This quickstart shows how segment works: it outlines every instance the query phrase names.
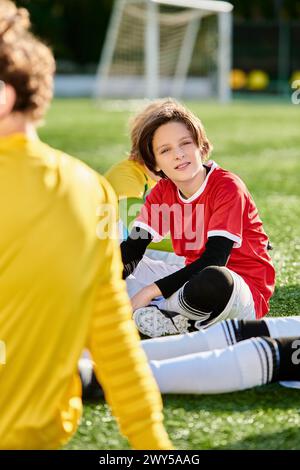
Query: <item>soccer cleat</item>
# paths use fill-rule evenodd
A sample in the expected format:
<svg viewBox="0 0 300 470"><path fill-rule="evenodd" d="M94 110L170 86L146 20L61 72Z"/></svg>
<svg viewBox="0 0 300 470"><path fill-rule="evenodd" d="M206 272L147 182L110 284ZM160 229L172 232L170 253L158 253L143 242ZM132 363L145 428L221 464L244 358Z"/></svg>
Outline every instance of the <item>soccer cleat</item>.
<svg viewBox="0 0 300 470"><path fill-rule="evenodd" d="M155 306L150 306L137 309L132 316L139 331L144 335L151 338L169 335L188 333L190 330L191 325L189 319L177 313L160 310Z"/></svg>

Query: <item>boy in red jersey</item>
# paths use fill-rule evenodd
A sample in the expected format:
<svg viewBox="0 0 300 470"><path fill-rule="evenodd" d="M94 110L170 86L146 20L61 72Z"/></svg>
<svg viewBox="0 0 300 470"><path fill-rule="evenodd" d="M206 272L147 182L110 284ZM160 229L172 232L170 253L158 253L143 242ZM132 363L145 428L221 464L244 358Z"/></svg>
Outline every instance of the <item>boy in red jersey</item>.
<svg viewBox="0 0 300 470"><path fill-rule="evenodd" d="M234 174L221 168L214 161L207 161L212 148L202 124L198 118L175 100L158 101L149 118L139 130L137 145L140 155L148 169L162 178L148 196L129 237L121 246L124 269L124 277L128 277L129 293L133 293L131 301L135 311L134 318L140 332L151 337L188 331L192 323L197 327L214 323L224 319L259 319L269 311L269 300L274 290L275 272L268 251L268 237L264 231L255 204L244 183ZM186 266L182 268L165 266L146 260L146 268L143 255L150 241L159 241L170 231L175 254L185 257ZM155 307L150 305L156 297L162 297ZM138 290L141 278L145 286Z"/></svg>

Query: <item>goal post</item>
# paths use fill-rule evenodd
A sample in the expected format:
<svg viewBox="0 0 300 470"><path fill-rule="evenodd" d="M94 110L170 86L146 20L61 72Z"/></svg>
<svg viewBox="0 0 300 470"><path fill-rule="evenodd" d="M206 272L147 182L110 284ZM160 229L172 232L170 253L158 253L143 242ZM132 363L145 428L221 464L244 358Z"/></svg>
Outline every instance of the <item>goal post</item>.
<svg viewBox="0 0 300 470"><path fill-rule="evenodd" d="M232 19L232 6L229 2L208 0L116 0L111 17L96 76L95 97L153 98L168 95L178 98L187 96L197 98L214 95L224 102L231 98L229 75L231 67ZM215 19L215 31L206 33L210 37L208 51L203 52L201 33L204 21L212 15ZM214 64L214 69L196 77L188 73L194 58L198 65L209 61Z"/></svg>

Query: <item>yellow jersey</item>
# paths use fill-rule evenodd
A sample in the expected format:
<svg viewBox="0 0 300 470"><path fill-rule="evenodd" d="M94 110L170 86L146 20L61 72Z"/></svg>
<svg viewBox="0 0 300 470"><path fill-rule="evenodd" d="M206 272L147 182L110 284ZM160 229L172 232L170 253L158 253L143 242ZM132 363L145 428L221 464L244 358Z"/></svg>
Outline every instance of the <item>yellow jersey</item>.
<svg viewBox="0 0 300 470"><path fill-rule="evenodd" d="M51 449L61 447L75 433L82 412L81 385L77 370L77 363L83 349L88 348L95 363L95 371L124 435L128 438L132 447L138 449L168 449L172 447L162 424L162 406L161 399L144 354L139 345L139 339L131 317L131 308L121 276L122 267L115 232L115 212L118 203L110 186L102 177L81 162L36 140L31 140L21 133L0 139L0 205L1 221L0 242L0 340L2 347L0 366L0 449Z"/></svg>

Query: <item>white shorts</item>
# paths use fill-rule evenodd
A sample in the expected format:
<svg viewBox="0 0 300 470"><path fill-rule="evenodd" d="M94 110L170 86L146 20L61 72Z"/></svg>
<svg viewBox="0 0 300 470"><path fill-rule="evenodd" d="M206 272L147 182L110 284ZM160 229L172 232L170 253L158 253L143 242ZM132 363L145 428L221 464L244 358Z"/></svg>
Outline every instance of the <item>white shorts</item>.
<svg viewBox="0 0 300 470"><path fill-rule="evenodd" d="M256 320L254 301L249 287L242 277L233 271L226 268L229 271L233 279L234 283L233 291L227 305L221 314L216 317L209 325L227 319L241 319ZM168 264L162 261L156 261L144 256L135 270L126 280L129 297L132 297L144 287L162 278L179 270L182 266ZM177 312L183 314L178 305L176 293L166 299L160 297L151 302L162 309ZM189 315L185 311L185 316ZM198 319L190 317L193 320Z"/></svg>
<svg viewBox="0 0 300 470"><path fill-rule="evenodd" d="M175 265L181 268L185 266L185 258L177 255L173 252L168 252L159 250L147 249L145 253L146 257L156 261L162 261L167 264L171 265Z"/></svg>

